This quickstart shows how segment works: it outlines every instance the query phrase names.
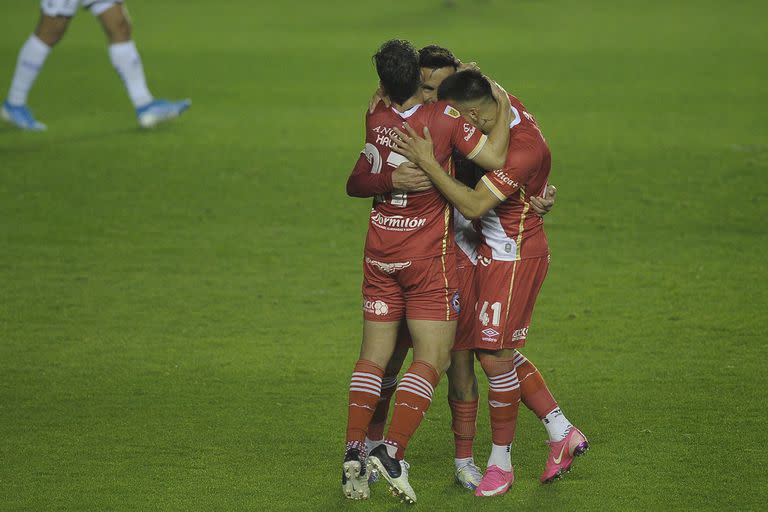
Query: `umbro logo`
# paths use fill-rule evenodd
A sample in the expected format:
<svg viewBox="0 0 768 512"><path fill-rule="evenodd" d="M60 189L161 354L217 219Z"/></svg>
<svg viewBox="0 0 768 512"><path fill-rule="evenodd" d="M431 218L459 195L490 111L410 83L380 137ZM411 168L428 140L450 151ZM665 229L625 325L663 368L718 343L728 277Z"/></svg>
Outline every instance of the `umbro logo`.
<svg viewBox="0 0 768 512"><path fill-rule="evenodd" d="M499 335L500 333L496 331L492 328L488 328L481 331L485 336L490 337L495 337Z"/></svg>

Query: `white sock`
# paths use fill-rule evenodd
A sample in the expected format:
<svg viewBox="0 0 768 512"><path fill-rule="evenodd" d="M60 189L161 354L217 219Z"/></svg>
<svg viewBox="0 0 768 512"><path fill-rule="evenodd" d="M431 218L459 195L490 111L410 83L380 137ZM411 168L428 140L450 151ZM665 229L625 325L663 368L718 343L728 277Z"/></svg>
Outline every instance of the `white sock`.
<svg viewBox="0 0 768 512"><path fill-rule="evenodd" d="M396 459L397 451L397 446L394 445L389 443L385 443L385 447L389 456Z"/></svg>
<svg viewBox="0 0 768 512"><path fill-rule="evenodd" d="M376 446L383 443L383 439L377 440L372 440L367 437L366 437L364 442L365 442L366 453L370 453Z"/></svg>
<svg viewBox="0 0 768 512"><path fill-rule="evenodd" d="M474 460L472 456L467 458L456 458L454 459L456 471L463 467L469 464L474 464Z"/></svg>
<svg viewBox="0 0 768 512"><path fill-rule="evenodd" d="M147 86L142 63L136 47L133 41L128 41L109 45L109 53L111 62L122 79L132 102L135 108L143 106L151 102L153 98Z"/></svg>
<svg viewBox="0 0 768 512"><path fill-rule="evenodd" d="M488 460L488 466L495 465L505 471L512 471L511 454L511 445L500 445L492 444L491 454Z"/></svg>
<svg viewBox="0 0 768 512"><path fill-rule="evenodd" d="M20 50L15 71L7 98L9 103L14 106L25 105L27 101L28 94L42 67L51 49L41 40L36 35L32 34L27 40Z"/></svg>
<svg viewBox="0 0 768 512"><path fill-rule="evenodd" d="M564 415L559 407L558 407L549 413L541 420L547 430L550 440L554 442L562 441L568 433L572 425Z"/></svg>

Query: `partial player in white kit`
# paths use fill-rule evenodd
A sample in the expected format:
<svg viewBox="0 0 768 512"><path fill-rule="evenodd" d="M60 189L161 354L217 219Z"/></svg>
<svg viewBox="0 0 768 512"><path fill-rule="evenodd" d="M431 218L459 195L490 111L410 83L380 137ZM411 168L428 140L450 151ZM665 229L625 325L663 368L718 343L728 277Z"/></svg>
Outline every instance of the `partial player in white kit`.
<svg viewBox="0 0 768 512"><path fill-rule="evenodd" d="M21 48L8 95L2 106L2 118L22 129L36 131L46 130L46 126L35 119L27 104L27 97L53 46L61 40L72 18L80 6L89 9L99 20L108 38L110 60L123 81L135 109L140 126L147 128L179 116L191 105L191 100L172 101L155 99L148 89L140 56L131 37L131 23L122 0L41 0L41 16L37 27Z"/></svg>

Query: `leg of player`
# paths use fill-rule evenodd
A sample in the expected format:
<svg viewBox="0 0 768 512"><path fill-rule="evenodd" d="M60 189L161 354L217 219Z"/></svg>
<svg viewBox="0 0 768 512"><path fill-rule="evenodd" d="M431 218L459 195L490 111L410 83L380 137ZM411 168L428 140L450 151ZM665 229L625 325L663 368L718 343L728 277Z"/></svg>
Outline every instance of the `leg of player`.
<svg viewBox="0 0 768 512"><path fill-rule="evenodd" d="M397 343L393 354L385 369L382 381L381 393L374 412L369 424L365 442L366 457L376 446L384 442L384 430L389 411L391 399L395 391L398 376L400 372L411 345L410 335L403 321L400 327ZM378 482L380 476L377 470L369 471L368 478L369 484Z"/></svg>
<svg viewBox="0 0 768 512"><path fill-rule="evenodd" d="M540 478L543 483L551 483L569 471L575 457L583 454L588 450L589 444L587 439L580 430L571 424L562 412L537 368L524 356L520 352L516 352L514 358L521 390L521 400L526 406L539 417L548 432L550 449L544 471Z"/></svg>
<svg viewBox="0 0 768 512"><path fill-rule="evenodd" d="M402 344L399 337L395 350L386 367L382 380L382 384L381 393L377 404L369 425L365 442L366 444L366 451L369 452L376 446L382 443L384 438L384 430L389 411L391 399L394 393L397 382L397 378L402 368L405 359L410 349L410 343L406 344Z"/></svg>
<svg viewBox="0 0 768 512"><path fill-rule="evenodd" d="M514 349L503 349L495 352L485 351L479 352L478 356L484 371L488 377L488 400L492 432L492 447L485 475L475 492L476 496L492 496L501 495L507 492L514 480L511 458L511 450L515 432L520 396L520 389L514 362Z"/></svg>
<svg viewBox="0 0 768 512"><path fill-rule="evenodd" d="M366 454L364 442L367 429L380 395L384 370L393 352L400 321L378 322L364 320L363 337L360 356L354 367L349 386L348 417L346 435L346 445L342 471L342 488L346 497L353 499L365 499L369 497L368 477L365 464Z"/></svg>
<svg viewBox="0 0 768 512"><path fill-rule="evenodd" d="M44 64L53 46L59 42L65 33L71 17L65 16L50 16L42 13L35 32L26 40L19 53L15 70L7 98L2 105L2 118L22 129L33 131L46 131L46 126L35 119L27 104L28 95Z"/></svg>
<svg viewBox="0 0 768 512"><path fill-rule="evenodd" d="M137 118L141 127L148 128L181 115L191 104L191 100L171 101L154 99L148 88L141 59L135 44L131 37L132 26L126 10L122 3L116 1L111 3L102 1L91 6L92 13L98 17L109 41L109 53L112 64L122 79L136 112Z"/></svg>
<svg viewBox="0 0 768 512"><path fill-rule="evenodd" d="M408 320L408 326L413 339L414 351L413 361L397 386L393 416L384 443L373 449L368 458L368 464L386 478L394 494L409 503L416 503L416 495L408 480L408 465L403 459L408 442L420 424L431 403L432 397L441 375L450 364L450 351L455 335L456 321Z"/></svg>
<svg viewBox="0 0 768 512"><path fill-rule="evenodd" d="M476 431L476 423L478 404L478 391L477 382L474 371L474 353L469 350L451 352L451 365L446 373L449 385L448 400L452 418L452 429L454 434L455 454L455 475L457 483L471 490L475 490L482 478L482 473L475 463L473 457L473 444Z"/></svg>

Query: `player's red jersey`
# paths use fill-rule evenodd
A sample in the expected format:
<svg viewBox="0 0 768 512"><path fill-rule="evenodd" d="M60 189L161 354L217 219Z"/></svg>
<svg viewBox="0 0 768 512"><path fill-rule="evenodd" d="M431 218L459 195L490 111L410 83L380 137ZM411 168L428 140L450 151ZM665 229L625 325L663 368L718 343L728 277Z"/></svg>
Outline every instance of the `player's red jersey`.
<svg viewBox="0 0 768 512"><path fill-rule="evenodd" d="M518 99L510 95L514 119L510 125L510 140L506 162L503 168L486 173L481 180L490 190L502 202L480 219L481 233L484 243L480 245L479 252L480 256L505 261L514 261L526 258L545 256L549 253L548 245L543 228L543 219L530 210L530 197L543 194L546 187L551 165L551 157L549 149L533 117Z"/></svg>
<svg viewBox="0 0 768 512"><path fill-rule="evenodd" d="M365 247L365 255L380 262L403 262L439 256L453 251L452 209L445 199L435 188L417 193L384 192L374 198ZM392 149L393 127L401 128L406 121L417 133L422 134L425 126L429 128L433 141L435 158L445 170L453 176L452 153L453 148L470 159L474 158L482 149L488 138L462 118L458 112L444 101L428 105L417 105L405 112L399 112L380 103L375 111L366 117L366 145L352 175L365 172L383 175L383 181L388 179L391 190L391 177L386 177L407 159Z"/></svg>

